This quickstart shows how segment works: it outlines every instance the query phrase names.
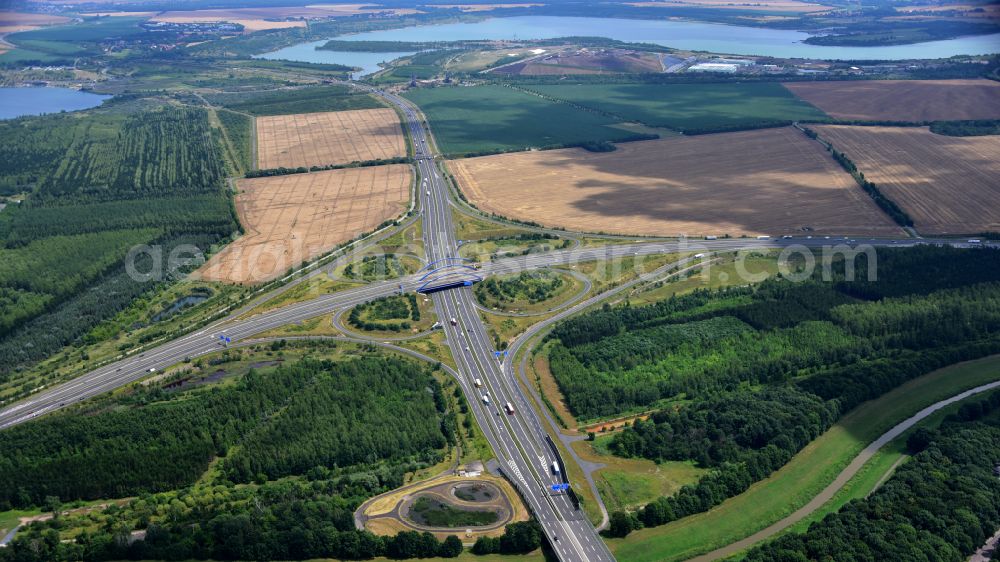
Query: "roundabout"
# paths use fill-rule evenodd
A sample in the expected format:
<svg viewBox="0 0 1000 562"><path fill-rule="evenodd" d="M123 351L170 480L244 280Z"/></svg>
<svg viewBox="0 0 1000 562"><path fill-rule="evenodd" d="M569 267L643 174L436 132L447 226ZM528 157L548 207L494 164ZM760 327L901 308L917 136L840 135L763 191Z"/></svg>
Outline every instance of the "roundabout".
<svg viewBox="0 0 1000 562"><path fill-rule="evenodd" d="M500 536L508 523L528 520L528 513L517 495L507 482L497 477L486 474L472 477L447 474L429 480L408 485L365 502L356 512L355 519L358 526L380 535L389 535L404 531L427 531L441 538L456 534L465 542L473 542L481 536Z"/></svg>

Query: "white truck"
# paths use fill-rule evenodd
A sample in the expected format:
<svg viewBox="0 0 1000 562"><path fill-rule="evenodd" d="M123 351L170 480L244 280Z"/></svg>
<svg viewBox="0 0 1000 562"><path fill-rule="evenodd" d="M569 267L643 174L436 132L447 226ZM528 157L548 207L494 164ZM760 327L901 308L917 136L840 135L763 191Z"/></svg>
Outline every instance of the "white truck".
<svg viewBox="0 0 1000 562"><path fill-rule="evenodd" d="M482 380L479 378L475 378L474 381L475 386L479 388L481 388L483 385Z"/></svg>
<svg viewBox="0 0 1000 562"><path fill-rule="evenodd" d="M482 396L482 400L484 404L489 405L490 403L490 398L488 394Z"/></svg>
<svg viewBox="0 0 1000 562"><path fill-rule="evenodd" d="M555 476L560 474L560 467L559 469L558 461L553 461L551 467L552 472Z"/></svg>
<svg viewBox="0 0 1000 562"><path fill-rule="evenodd" d="M515 411L514 408L510 402L508 402L510 401L506 402L504 407L507 414L509 415L513 415Z"/></svg>

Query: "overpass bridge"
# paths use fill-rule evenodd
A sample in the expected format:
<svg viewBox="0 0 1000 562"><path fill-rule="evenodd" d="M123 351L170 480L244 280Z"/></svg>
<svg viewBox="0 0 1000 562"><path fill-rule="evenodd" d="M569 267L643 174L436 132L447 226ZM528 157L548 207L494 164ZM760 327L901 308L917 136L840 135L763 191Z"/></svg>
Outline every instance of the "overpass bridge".
<svg viewBox="0 0 1000 562"><path fill-rule="evenodd" d="M457 287L468 287L484 279L479 264L468 258L454 257L446 257L433 261L419 271L416 275L421 275L416 282L418 286L416 292L428 294Z"/></svg>

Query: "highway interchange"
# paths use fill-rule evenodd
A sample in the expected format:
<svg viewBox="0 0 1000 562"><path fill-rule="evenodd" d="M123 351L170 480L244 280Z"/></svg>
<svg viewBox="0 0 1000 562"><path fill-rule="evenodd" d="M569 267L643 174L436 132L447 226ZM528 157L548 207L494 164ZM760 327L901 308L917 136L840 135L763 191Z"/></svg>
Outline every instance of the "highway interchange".
<svg viewBox="0 0 1000 562"><path fill-rule="evenodd" d="M812 248L836 245L904 246L919 243L964 244L954 240L786 238L654 241L613 245L597 249L570 249L497 260L483 265L477 274L484 276L593 261L671 253L697 253L604 293L584 300L535 325L515 342L508 357L496 357L470 288L462 287L431 293L458 368L458 380L485 435L491 445L506 477L516 486L540 524L560 561L604 561L615 560L589 521L565 493L551 492L552 485L564 482L552 469L553 462L561 462L517 381L513 364L515 352L553 323L644 280L678 270L717 253L748 249L780 248L795 245ZM68 382L47 389L0 411L0 429L10 427L71 404L115 389L192 358L220 350L219 334L238 342L279 327L350 308L378 297L420 288L425 272L394 280L377 282L253 315L235 313L215 323L144 352L94 370ZM452 223L452 196L428 147L433 145L421 116L410 103L393 94L371 90L402 111L414 146L418 193L427 263L440 263L457 255L459 246ZM514 406L512 415L504 411L507 402Z"/></svg>

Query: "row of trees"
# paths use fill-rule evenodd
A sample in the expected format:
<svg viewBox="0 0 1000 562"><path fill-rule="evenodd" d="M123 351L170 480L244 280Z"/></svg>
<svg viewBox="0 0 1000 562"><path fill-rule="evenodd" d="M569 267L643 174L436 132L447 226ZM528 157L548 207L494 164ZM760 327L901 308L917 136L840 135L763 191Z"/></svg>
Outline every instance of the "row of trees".
<svg viewBox="0 0 1000 562"><path fill-rule="evenodd" d="M390 158L360 161L354 161L350 163L342 164L316 165L308 167L302 166L294 168L281 167L264 169L248 170L245 174L245 178L270 177L342 169L362 167L380 166L385 165L410 163L409 157L394 157Z"/></svg>

